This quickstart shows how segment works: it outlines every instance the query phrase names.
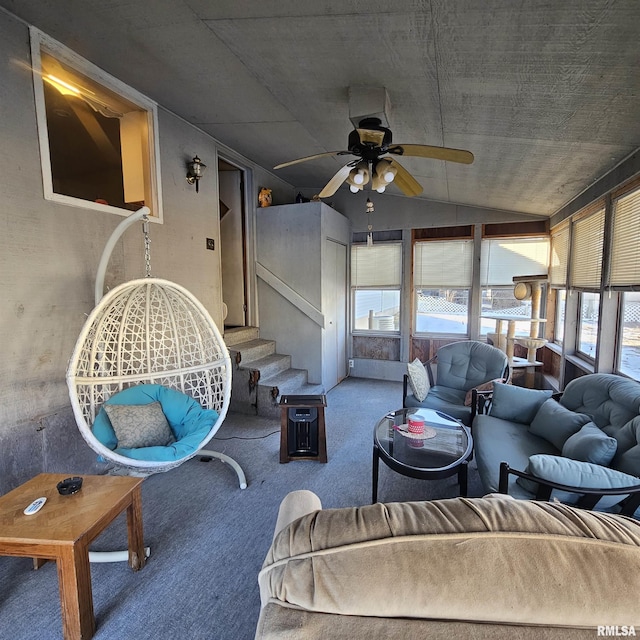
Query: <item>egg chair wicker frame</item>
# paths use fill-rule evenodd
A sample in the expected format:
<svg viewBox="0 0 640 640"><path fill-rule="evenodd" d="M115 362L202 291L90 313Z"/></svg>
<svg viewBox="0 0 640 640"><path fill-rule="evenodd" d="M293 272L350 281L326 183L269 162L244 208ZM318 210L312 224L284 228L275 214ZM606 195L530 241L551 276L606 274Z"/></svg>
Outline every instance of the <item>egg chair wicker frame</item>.
<svg viewBox="0 0 640 640"><path fill-rule="evenodd" d="M67 372L66 378L75 419L82 436L89 446L105 459L131 473L146 474L168 471L196 455L216 458L231 466L237 474L241 490L247 487L245 475L237 462L225 454L202 448L213 438L225 419L230 402L232 371L229 353L221 334L207 310L187 289L171 281L150 277L148 208L144 207L121 223L109 239L100 262L96 284L96 306L88 317L78 338ZM94 436L91 427L103 403L121 390L141 383L156 384L175 389L192 397L204 407L218 412L218 418L195 450L184 457L171 461L139 460L124 456L108 448ZM144 219L145 253L148 277L123 283L102 297L104 275L109 257L118 238L129 225L140 219Z"/></svg>

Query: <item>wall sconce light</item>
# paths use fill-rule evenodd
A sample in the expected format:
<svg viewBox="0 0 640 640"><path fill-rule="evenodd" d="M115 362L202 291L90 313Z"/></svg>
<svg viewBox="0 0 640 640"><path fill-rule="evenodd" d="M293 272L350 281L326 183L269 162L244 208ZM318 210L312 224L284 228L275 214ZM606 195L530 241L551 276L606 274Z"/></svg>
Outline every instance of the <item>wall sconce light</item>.
<svg viewBox="0 0 640 640"><path fill-rule="evenodd" d="M191 162L187 163L187 170L186 179L188 183L192 185L195 183L196 188L196 192L199 192L199 181L203 174L205 169L206 169L206 165L202 163L198 156L196 155Z"/></svg>

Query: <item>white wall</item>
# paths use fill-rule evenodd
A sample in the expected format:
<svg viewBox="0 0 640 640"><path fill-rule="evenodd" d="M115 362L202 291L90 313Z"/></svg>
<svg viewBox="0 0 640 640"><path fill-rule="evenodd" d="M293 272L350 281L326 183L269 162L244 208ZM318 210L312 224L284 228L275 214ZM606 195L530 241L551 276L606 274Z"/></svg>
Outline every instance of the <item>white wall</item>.
<svg viewBox="0 0 640 640"><path fill-rule="evenodd" d="M348 219L322 203L312 203L269 207L257 212L257 259L260 264L322 315L326 312L323 296L322 267L323 247L326 237L348 244L350 232ZM278 352L291 355L293 368L307 369L310 383L323 385L323 328L314 320L288 301L265 282L260 279L258 285L260 308L260 337L276 340Z"/></svg>

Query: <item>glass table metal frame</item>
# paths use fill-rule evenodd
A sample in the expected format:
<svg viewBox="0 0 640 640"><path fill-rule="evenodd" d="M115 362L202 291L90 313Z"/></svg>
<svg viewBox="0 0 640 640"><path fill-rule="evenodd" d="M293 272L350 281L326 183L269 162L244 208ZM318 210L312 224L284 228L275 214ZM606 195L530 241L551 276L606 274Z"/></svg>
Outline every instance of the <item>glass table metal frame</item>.
<svg viewBox="0 0 640 640"><path fill-rule="evenodd" d="M454 418L436 410L421 408L406 408L390 412L380 419L374 428L372 478L372 504L377 502L379 465L381 459L388 467L404 476L427 480L444 478L457 474L461 496L467 496L468 461L473 457L473 440L470 429ZM399 433L397 428L405 424L412 414L425 420L425 427L433 427L436 431L436 436L430 439L414 439Z"/></svg>

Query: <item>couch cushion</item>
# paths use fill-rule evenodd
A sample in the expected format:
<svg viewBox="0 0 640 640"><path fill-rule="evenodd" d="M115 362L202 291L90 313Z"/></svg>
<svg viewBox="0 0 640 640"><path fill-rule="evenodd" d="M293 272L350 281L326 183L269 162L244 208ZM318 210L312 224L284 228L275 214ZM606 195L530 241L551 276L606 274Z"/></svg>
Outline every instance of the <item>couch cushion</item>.
<svg viewBox="0 0 640 640"><path fill-rule="evenodd" d="M616 454L610 466L625 473L640 476L640 383L614 374L590 374L573 380L568 383L562 396L560 402L569 409L591 415L593 422L608 435L615 438L618 442Z"/></svg>
<svg viewBox="0 0 640 640"><path fill-rule="evenodd" d="M572 411L585 413L593 417L593 421L602 429L608 426L621 427L629 421L640 414L640 383L612 374L590 374L573 380L568 383L559 402Z"/></svg>
<svg viewBox="0 0 640 640"><path fill-rule="evenodd" d="M506 355L498 349L486 343L475 341L458 341L439 348L437 354L437 364L436 385L443 386L464 391L495 378L501 378L504 374L507 363Z"/></svg>
<svg viewBox="0 0 640 640"><path fill-rule="evenodd" d="M489 493L498 491L500 463L504 461L509 463L510 467L520 470L525 470L531 455L535 453L544 453L557 456L561 452L546 440L529 432L526 425L497 418L490 415L479 415L474 419L472 432L475 446L475 456L484 491ZM510 476L509 483L509 494L517 498L530 499L535 496L517 484L515 476Z"/></svg>
<svg viewBox="0 0 640 640"><path fill-rule="evenodd" d="M542 455L532 455L529 460L528 469L531 474L543 479L573 487L582 487L586 489L611 489L622 488L640 485L640 478L635 477L600 465L574 460L560 456ZM551 497L569 504L575 503L581 494L553 490ZM624 499L626 495L604 496L597 505L597 510L610 508Z"/></svg>
<svg viewBox="0 0 640 640"><path fill-rule="evenodd" d="M562 456L581 461L593 463L604 466L608 466L612 460L617 450L617 439L608 436L592 422L588 422L576 433L567 439L562 448Z"/></svg>
<svg viewBox="0 0 640 640"><path fill-rule="evenodd" d="M424 366L420 360L417 358L412 362L408 363L407 368L408 381L413 394L418 402L422 402L425 398L429 390L430 385L428 375Z"/></svg>
<svg viewBox="0 0 640 640"><path fill-rule="evenodd" d="M155 446L136 448L118 447L117 438L103 406L100 410L92 426L93 433L100 442L117 453L135 459L153 461L170 461L182 459L195 453L209 434L218 417L217 411L204 408L192 397L174 389L154 384L140 384L122 390L109 398L105 404L146 404L156 401L160 402L164 414L176 439L174 443L164 446Z"/></svg>
<svg viewBox="0 0 640 640"><path fill-rule="evenodd" d="M579 431L581 427L591 421L588 415L574 412L566 408L553 399L548 399L541 405L536 414L529 427L530 432L547 440L553 444L560 451L568 438Z"/></svg>
<svg viewBox="0 0 640 640"><path fill-rule="evenodd" d="M105 404L104 408L117 437L119 447L135 448L153 446L164 446L176 440L158 401L140 405L123 405L112 403Z"/></svg>
<svg viewBox="0 0 640 640"><path fill-rule="evenodd" d="M637 597L640 586L640 525L632 520L575 509L563 505L501 498L452 499L429 502L381 504L319 511L294 521L276 536L258 578L264 603L282 603L284 616L289 608L336 615L443 620L547 626L592 627L606 620L608 624L640 624ZM512 637L519 637L518 629L511 630ZM333 637L329 627L325 637Z"/></svg>
<svg viewBox="0 0 640 640"><path fill-rule="evenodd" d="M405 403L407 407L423 407L438 410L449 415L454 418L461 420L468 425L471 413L470 407L464 407L464 401L465 391L434 385L429 391L424 401L412 403L410 398L414 396L407 396Z"/></svg>
<svg viewBox="0 0 640 640"><path fill-rule="evenodd" d="M534 418L539 408L552 394L552 390L535 390L507 384L498 383L494 383L494 391L490 411L490 415L507 420L529 425Z"/></svg>

